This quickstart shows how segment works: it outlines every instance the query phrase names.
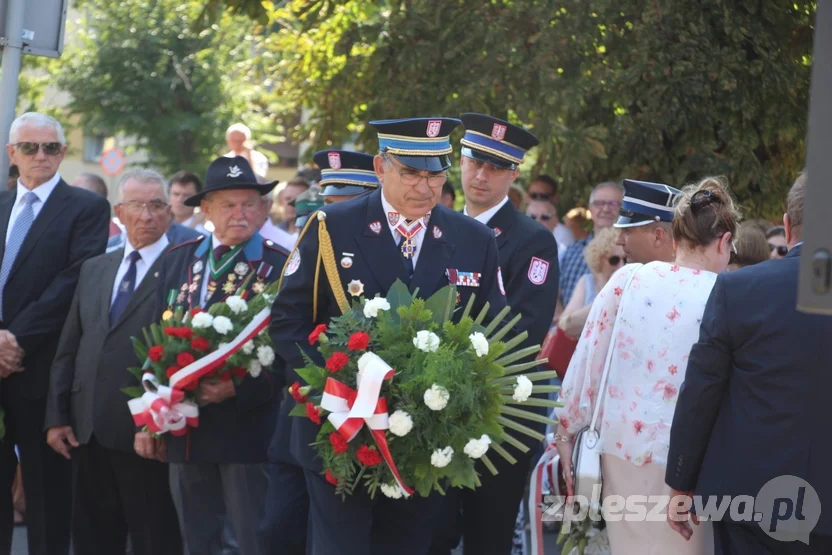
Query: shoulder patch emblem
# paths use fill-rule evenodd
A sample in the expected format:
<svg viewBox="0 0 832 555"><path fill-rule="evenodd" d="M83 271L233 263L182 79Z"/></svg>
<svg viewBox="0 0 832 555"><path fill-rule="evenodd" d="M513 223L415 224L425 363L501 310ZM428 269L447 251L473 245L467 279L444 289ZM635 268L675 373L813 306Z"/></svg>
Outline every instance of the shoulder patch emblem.
<svg viewBox="0 0 832 555"><path fill-rule="evenodd" d="M300 266L301 262L301 257L299 251L295 250L292 254L288 261L286 268L284 272L284 276L289 276L293 274L297 271Z"/></svg>
<svg viewBox="0 0 832 555"><path fill-rule="evenodd" d="M532 257L527 275L530 282L535 285L542 285L546 280L548 274L549 262L543 260L537 257Z"/></svg>

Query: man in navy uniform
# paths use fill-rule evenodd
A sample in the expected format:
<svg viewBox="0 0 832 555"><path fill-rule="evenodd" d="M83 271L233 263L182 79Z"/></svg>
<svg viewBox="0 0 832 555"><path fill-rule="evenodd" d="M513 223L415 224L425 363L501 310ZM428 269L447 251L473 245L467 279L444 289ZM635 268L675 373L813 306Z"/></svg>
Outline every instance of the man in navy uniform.
<svg viewBox="0 0 832 555"><path fill-rule="evenodd" d="M467 113L461 116L466 132L461 142L461 179L465 200L464 213L489 227L495 235L508 302L513 312L522 316L516 331L527 331L528 337L518 348L542 344L551 324L557 300L559 276L557 244L552 234L542 225L519 213L508 198L508 192L517 177L526 152L540 143L536 137L521 127L487 115ZM527 453L513 453L518 463L510 464L501 458L494 460L500 473L495 476L480 468L481 487L474 490L451 490L447 500L448 519L443 523L443 528L454 528L458 519L458 508L462 511L462 531L465 554L510 554L515 523L531 461L539 453L540 443L524 436L523 440L530 449ZM433 552L446 552L458 542L458 534L444 529L437 535ZM544 425L535 425L539 432L544 433Z"/></svg>
<svg viewBox="0 0 832 555"><path fill-rule="evenodd" d="M284 271L282 289L274 305L271 335L278 353L292 369L305 366L298 345L302 345L317 363L324 364L320 354L308 345L307 337L314 327L342 314L347 304L347 283L362 288L365 296L385 295L397 278L426 298L449 283L449 276L476 276L473 280L453 282L459 286L460 304L464 306L472 294L476 294L475 312L487 302L495 312L505 307L496 241L491 231L474 221L437 204L451 164L449 134L461 121L447 118L418 118L370 122L378 132L380 152L374 159L374 169L383 187L363 196L326 207L310 219ZM342 500L324 477L313 446L319 428L306 418L291 417L290 454L303 466L310 500L309 521L310 553L314 555L347 554L422 554L428 551L438 520L442 495L395 500L377 496L373 500L362 490ZM321 280L316 291L313 286L319 252L330 241L338 274Z"/></svg>
<svg viewBox="0 0 832 555"><path fill-rule="evenodd" d="M171 483L183 533L190 555L220 555L224 524L229 518L242 555L262 555L266 553L259 540L256 527L263 515L267 483L266 454L277 418L282 376L263 371L258 377L246 376L238 386L232 380L201 384L196 394L201 402L199 427L180 437L167 436L167 452L171 473ZM276 183L259 184L247 160L239 156L234 158L220 157L209 166L204 189L184 202L189 206L199 206L214 226L213 235L175 247L162 256L160 298L164 299L160 312L163 319L177 309L206 308L233 295L243 295L250 299L279 277L288 254L257 233L262 195L271 190Z"/></svg>
<svg viewBox="0 0 832 555"><path fill-rule="evenodd" d="M677 189L664 184L625 179L623 183L625 190L622 204L619 210L620 217L613 226L622 230L617 241L623 248L629 262L646 263L657 261L672 262L675 258L675 251L672 240L671 225L674 213L674 201L681 192Z"/></svg>
<svg viewBox="0 0 832 555"><path fill-rule="evenodd" d="M313 160L321 170L321 179L318 186L325 187L321 193L326 204L341 202L375 189L380 185L374 170L373 155L349 151L337 150L325 150L314 153Z"/></svg>

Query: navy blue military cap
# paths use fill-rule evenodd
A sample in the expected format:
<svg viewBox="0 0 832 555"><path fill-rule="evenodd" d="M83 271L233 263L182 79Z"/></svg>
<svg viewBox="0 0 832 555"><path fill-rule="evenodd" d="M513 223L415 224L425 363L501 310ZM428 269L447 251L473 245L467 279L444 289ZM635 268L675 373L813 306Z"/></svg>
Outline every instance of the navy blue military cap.
<svg viewBox="0 0 832 555"><path fill-rule="evenodd" d="M411 168L433 172L438 172L448 169L451 165L451 155L453 151L450 141L450 135L453 129L461 123L459 119L436 117L434 118L416 118L373 121L368 124L377 130L380 151L394 155L397 160Z"/></svg>
<svg viewBox="0 0 832 555"><path fill-rule="evenodd" d="M625 191L618 221L613 226L619 228L639 226L657 222L672 222L674 214L674 203L677 196L681 193L678 189L662 184L625 179L623 183Z"/></svg>
<svg viewBox="0 0 832 555"><path fill-rule="evenodd" d="M374 170L373 162L374 156L362 153L339 150L324 150L313 154L313 161L321 170L321 178L318 185L324 188L320 196L354 196L378 187L379 182Z"/></svg>
<svg viewBox="0 0 832 555"><path fill-rule="evenodd" d="M515 169L523 162L526 152L539 144L538 138L534 135L521 127L488 115L473 113L465 113L460 116L466 131L461 141L462 149L462 155L481 162L485 162L502 169Z"/></svg>
<svg viewBox="0 0 832 555"><path fill-rule="evenodd" d="M320 195L320 190L316 187L311 187L300 194L288 203L295 208L296 214L295 225L299 228L303 228L311 215L324 206L324 202Z"/></svg>

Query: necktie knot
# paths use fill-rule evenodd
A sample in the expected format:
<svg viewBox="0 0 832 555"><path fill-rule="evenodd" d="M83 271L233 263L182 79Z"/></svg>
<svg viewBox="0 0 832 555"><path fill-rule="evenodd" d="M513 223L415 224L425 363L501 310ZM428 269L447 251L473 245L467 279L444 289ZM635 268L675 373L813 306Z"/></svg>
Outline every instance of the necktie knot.
<svg viewBox="0 0 832 555"><path fill-rule="evenodd" d="M30 191L23 195L22 200L23 200L25 204L30 206L34 204L38 199L37 195Z"/></svg>
<svg viewBox="0 0 832 555"><path fill-rule="evenodd" d="M219 260L229 252L231 251L231 247L225 245L221 245L214 248L214 256L216 260Z"/></svg>
<svg viewBox="0 0 832 555"><path fill-rule="evenodd" d="M135 263L141 260L141 255L138 250L134 250L128 255L128 259L131 263Z"/></svg>

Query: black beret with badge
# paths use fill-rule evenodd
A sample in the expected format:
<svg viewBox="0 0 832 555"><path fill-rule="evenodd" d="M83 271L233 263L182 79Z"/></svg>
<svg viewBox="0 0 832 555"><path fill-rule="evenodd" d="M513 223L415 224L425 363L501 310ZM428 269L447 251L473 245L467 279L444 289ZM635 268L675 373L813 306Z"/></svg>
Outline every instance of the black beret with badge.
<svg viewBox="0 0 832 555"><path fill-rule="evenodd" d="M672 222L674 214L674 206L676 198L682 192L677 189L664 184L626 179L622 182L625 189L622 204L619 211L619 218L613 227L620 228L640 226L658 222Z"/></svg>
<svg viewBox="0 0 832 555"><path fill-rule="evenodd" d="M482 162L488 163L500 169L515 169L523 162L526 152L539 144L539 139L533 134L521 127L491 116L477 113L465 113L460 116L466 131L461 141L462 148L461 152L463 156Z"/></svg>
<svg viewBox="0 0 832 555"><path fill-rule="evenodd" d="M258 191L261 196L266 194L272 190L278 182L259 183L256 176L249 163L244 157L238 156L232 158L223 156L213 161L209 166L207 171L204 185L201 191L185 200L184 205L196 207L207 194L218 191L225 190L253 189Z"/></svg>

